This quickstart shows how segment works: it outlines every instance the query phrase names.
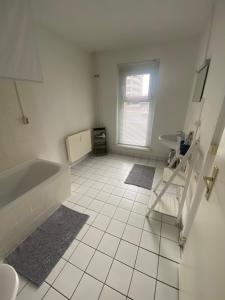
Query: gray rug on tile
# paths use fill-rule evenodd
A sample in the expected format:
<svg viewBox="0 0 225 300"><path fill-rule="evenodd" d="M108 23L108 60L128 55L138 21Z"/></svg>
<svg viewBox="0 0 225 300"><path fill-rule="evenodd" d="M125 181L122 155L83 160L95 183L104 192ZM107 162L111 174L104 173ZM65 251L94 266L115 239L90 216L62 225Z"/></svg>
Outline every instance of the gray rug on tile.
<svg viewBox="0 0 225 300"><path fill-rule="evenodd" d="M21 244L6 258L6 261L15 268L17 272L38 286L42 284L48 275L67 249L85 223L89 216L72 210L64 206L61 206L39 227Z"/></svg>
<svg viewBox="0 0 225 300"><path fill-rule="evenodd" d="M153 180L154 178L155 169L154 167L144 166L146 165L135 164L129 174L125 181L125 183L138 186L150 190L152 187Z"/></svg>

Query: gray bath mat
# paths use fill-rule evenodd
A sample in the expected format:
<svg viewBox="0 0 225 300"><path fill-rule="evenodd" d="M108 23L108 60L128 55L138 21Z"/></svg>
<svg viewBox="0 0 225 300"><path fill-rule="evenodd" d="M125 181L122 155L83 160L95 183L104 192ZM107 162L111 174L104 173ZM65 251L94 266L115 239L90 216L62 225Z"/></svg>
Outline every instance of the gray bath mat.
<svg viewBox="0 0 225 300"><path fill-rule="evenodd" d="M43 283L45 279L67 249L85 223L89 216L72 210L64 206L62 206L51 216L21 244L6 258L6 261L15 268L17 272L35 284L39 286Z"/></svg>
<svg viewBox="0 0 225 300"><path fill-rule="evenodd" d="M154 178L155 169L154 167L144 166L146 165L135 164L129 174L125 181L125 183L138 186L150 190L152 187L153 180Z"/></svg>

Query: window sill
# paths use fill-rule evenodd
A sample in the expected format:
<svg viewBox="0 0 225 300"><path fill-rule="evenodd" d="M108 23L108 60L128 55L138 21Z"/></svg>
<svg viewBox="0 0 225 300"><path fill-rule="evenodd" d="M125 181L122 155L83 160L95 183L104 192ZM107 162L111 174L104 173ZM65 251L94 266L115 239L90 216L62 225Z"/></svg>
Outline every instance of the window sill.
<svg viewBox="0 0 225 300"><path fill-rule="evenodd" d="M149 147L134 146L122 144L117 143L116 145L119 147L124 148L130 149L139 150L147 152L151 152L151 148Z"/></svg>

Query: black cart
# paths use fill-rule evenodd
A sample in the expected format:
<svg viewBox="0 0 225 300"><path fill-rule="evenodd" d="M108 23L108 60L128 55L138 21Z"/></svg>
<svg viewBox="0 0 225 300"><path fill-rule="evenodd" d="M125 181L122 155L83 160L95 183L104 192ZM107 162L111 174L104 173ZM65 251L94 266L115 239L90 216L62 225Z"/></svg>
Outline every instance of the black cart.
<svg viewBox="0 0 225 300"><path fill-rule="evenodd" d="M101 128L94 128L93 131L93 151L95 155L103 155L107 154L107 146L106 133L106 129L103 127L99 127Z"/></svg>

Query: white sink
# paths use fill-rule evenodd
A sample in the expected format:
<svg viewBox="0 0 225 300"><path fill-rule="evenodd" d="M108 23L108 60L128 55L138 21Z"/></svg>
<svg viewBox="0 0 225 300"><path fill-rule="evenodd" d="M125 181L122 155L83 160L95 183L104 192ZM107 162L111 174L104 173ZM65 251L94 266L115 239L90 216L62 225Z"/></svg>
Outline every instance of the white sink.
<svg viewBox="0 0 225 300"><path fill-rule="evenodd" d="M159 137L159 141L165 146L171 149L172 149L176 150L178 146L178 144L181 138L182 134L182 133L178 132L180 133L174 134L168 134L160 135Z"/></svg>
<svg viewBox="0 0 225 300"><path fill-rule="evenodd" d="M18 276L14 268L7 264L0 264L0 299L3 300L15 300L16 298L17 293L19 284L19 281Z"/></svg>

